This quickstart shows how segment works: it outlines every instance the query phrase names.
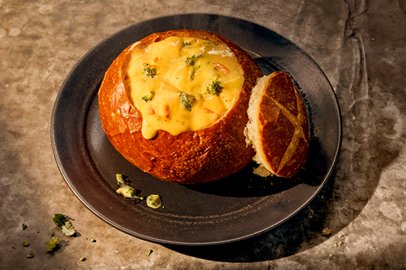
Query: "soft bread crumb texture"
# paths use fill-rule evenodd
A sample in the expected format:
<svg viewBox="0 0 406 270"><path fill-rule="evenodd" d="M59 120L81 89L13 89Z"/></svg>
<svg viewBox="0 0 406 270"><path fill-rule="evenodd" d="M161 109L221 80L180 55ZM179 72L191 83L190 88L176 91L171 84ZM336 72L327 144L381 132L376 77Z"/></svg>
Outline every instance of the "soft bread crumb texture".
<svg viewBox="0 0 406 270"><path fill-rule="evenodd" d="M259 164L265 164L262 166L265 170L270 167L265 165L267 164L260 137L259 125L259 109L262 96L265 89L269 81L271 75L261 77L258 81L256 85L252 90L251 97L250 96L249 106L247 111L249 119L246 129L246 138L247 144L251 145L255 149L256 153L253 159L255 161ZM263 173L258 174L262 175Z"/></svg>
<svg viewBox="0 0 406 270"><path fill-rule="evenodd" d="M271 174L281 177L289 178L297 174L306 161L309 144L309 134L307 113L301 96L288 74L284 72L274 72L269 75L261 77L253 89L250 99L248 113L249 119L246 130L247 142L253 146L256 152L253 160L261 165L253 172L261 176L267 176Z"/></svg>
<svg viewBox="0 0 406 270"><path fill-rule="evenodd" d="M272 172L266 168L264 166L260 164L260 165L253 169L253 173L256 175L260 176L261 177L266 177L273 176Z"/></svg>

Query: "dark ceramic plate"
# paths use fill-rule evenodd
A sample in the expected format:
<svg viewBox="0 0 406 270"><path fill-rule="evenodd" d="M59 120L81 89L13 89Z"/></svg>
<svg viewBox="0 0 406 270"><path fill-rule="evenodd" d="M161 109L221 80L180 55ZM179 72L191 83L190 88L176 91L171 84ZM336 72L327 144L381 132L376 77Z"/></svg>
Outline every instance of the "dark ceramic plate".
<svg viewBox="0 0 406 270"><path fill-rule="evenodd" d="M98 45L80 60L63 84L55 103L52 120L52 145L57 164L66 182L78 198L94 213L106 222L127 233L146 240L167 244L188 245L205 245L226 243L244 239L274 228L294 215L307 205L323 187L331 174L337 158L341 140L341 127L339 107L330 83L316 63L305 53L285 38L262 26L236 18L204 14L186 14L157 18L133 25L115 34ZM252 165L238 173L215 183L190 186L162 182L142 172L122 158L110 144L102 130L98 112L97 92L105 72L115 57L130 44L153 32L179 28L202 29L219 33L248 51L256 60L265 75L277 69L288 71L297 83L306 102L311 122L311 143L308 161L304 170L295 179L285 180L274 178L258 178L252 174ZM114 192L117 188L115 177L116 172L128 175L136 188L145 195L156 193L162 196L165 207L155 210L147 207L144 202L134 204Z"/></svg>

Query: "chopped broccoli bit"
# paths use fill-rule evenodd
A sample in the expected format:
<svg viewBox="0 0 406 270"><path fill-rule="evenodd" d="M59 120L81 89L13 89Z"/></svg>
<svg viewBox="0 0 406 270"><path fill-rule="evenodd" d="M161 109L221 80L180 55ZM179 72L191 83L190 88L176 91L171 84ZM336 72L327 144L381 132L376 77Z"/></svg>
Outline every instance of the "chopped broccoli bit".
<svg viewBox="0 0 406 270"><path fill-rule="evenodd" d="M30 259L34 257L34 253L31 251L25 256Z"/></svg>
<svg viewBox="0 0 406 270"><path fill-rule="evenodd" d="M134 188L126 184L125 184L121 186L116 190L116 194L117 193L121 195L126 198L131 199L132 199L138 202L139 201L145 199L142 197L137 195L137 190Z"/></svg>
<svg viewBox="0 0 406 270"><path fill-rule="evenodd" d="M122 195L126 198L131 198L136 194L136 190L132 187L128 185L123 185L115 191L117 192L117 193Z"/></svg>
<svg viewBox="0 0 406 270"><path fill-rule="evenodd" d="M194 55L190 57L188 57L186 58L185 63L188 65L194 66L196 62L196 61L199 56Z"/></svg>
<svg viewBox="0 0 406 270"><path fill-rule="evenodd" d="M157 74L157 68L152 66L148 64L144 64L144 74L148 77L154 78Z"/></svg>
<svg viewBox="0 0 406 270"><path fill-rule="evenodd" d="M152 248L151 250L150 248L147 253L147 256L150 256L153 252Z"/></svg>
<svg viewBox="0 0 406 270"><path fill-rule="evenodd" d="M128 180L128 176L122 175L124 174L117 173L116 176L117 183L120 187L116 190L116 192L126 198L132 199L138 202L139 201L144 199L144 198L137 195L138 193L138 191L134 188L127 184L129 182Z"/></svg>
<svg viewBox="0 0 406 270"><path fill-rule="evenodd" d="M200 66L196 66L196 60L202 55L195 56L197 55L192 55L194 56L188 57L186 58L185 63L188 65L192 66L192 69L190 75L190 79L193 80L195 76L196 71L200 68Z"/></svg>
<svg viewBox="0 0 406 270"><path fill-rule="evenodd" d="M159 195L155 194L150 194L152 195L147 196L146 201L147 206L151 208L156 209L160 207L161 207L162 203L161 201L161 197Z"/></svg>
<svg viewBox="0 0 406 270"><path fill-rule="evenodd" d="M62 233L67 236L74 236L76 233L76 231L73 225L70 221L66 221L64 226L61 227Z"/></svg>
<svg viewBox="0 0 406 270"><path fill-rule="evenodd" d="M179 100L182 105L186 110L190 111L192 110L192 106L195 100L194 96L188 94L184 92L180 92L179 96Z"/></svg>
<svg viewBox="0 0 406 270"><path fill-rule="evenodd" d="M56 251L60 247L59 242L60 244L59 238L56 236L52 236L47 242L46 240L47 247L47 251L48 253Z"/></svg>
<svg viewBox="0 0 406 270"><path fill-rule="evenodd" d="M87 260L87 258L85 257L80 257L79 261L81 261L82 262Z"/></svg>
<svg viewBox="0 0 406 270"><path fill-rule="evenodd" d="M196 71L201 67L199 66L193 66L193 68L190 73L190 78L192 81L195 77Z"/></svg>
<svg viewBox="0 0 406 270"><path fill-rule="evenodd" d="M196 43L196 39L192 38L194 39L188 39L188 41L183 41L183 47L188 46L190 46L194 43Z"/></svg>
<svg viewBox="0 0 406 270"><path fill-rule="evenodd" d="M58 227L64 226L66 221L67 221L67 219L65 215L61 214L57 214L59 213L55 214L54 215L53 220Z"/></svg>
<svg viewBox="0 0 406 270"><path fill-rule="evenodd" d="M120 187L116 190L116 192L126 198L134 200L137 204L140 201L144 200L145 198L141 196L139 196L140 192L140 191L131 186L127 184L127 176L125 176L119 173L116 174L117 183ZM161 207L161 199L159 195L158 195L153 194L146 197L147 201L147 206L155 209ZM96 242L96 240L92 239L92 242Z"/></svg>
<svg viewBox="0 0 406 270"><path fill-rule="evenodd" d="M219 95L223 88L223 87L218 79L215 79L206 87L207 93L215 95Z"/></svg>
<svg viewBox="0 0 406 270"><path fill-rule="evenodd" d="M117 184L120 186L125 185L127 181L128 177L122 174L118 173L116 175Z"/></svg>
<svg viewBox="0 0 406 270"><path fill-rule="evenodd" d="M192 42L190 41L188 42L183 42L183 46L190 46Z"/></svg>
<svg viewBox="0 0 406 270"><path fill-rule="evenodd" d="M22 229L25 230L29 227L27 225L23 223L22 225Z"/></svg>
<svg viewBox="0 0 406 270"><path fill-rule="evenodd" d="M29 247L30 245L30 244L29 240L24 240L22 244L24 247Z"/></svg>
<svg viewBox="0 0 406 270"><path fill-rule="evenodd" d="M76 235L76 231L72 223L68 220L66 216L62 214L54 214L53 220L58 227L63 231L61 232L67 236L74 236Z"/></svg>
<svg viewBox="0 0 406 270"><path fill-rule="evenodd" d="M146 95L142 96L142 100L146 102L148 102L152 100L155 94L153 91L150 91L148 95Z"/></svg>

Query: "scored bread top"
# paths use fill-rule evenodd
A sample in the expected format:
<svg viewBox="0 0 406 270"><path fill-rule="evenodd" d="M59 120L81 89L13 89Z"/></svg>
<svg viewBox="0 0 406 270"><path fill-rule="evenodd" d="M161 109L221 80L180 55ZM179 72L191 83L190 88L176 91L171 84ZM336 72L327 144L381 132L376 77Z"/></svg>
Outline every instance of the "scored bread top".
<svg viewBox="0 0 406 270"><path fill-rule="evenodd" d="M260 166L258 172L262 175L273 174L280 177L291 177L298 173L306 161L309 144L308 120L306 110L302 99L292 80L286 72L274 72L271 74L260 78L252 93L248 112L249 118L246 133L248 141L252 144L256 151L254 159Z"/></svg>

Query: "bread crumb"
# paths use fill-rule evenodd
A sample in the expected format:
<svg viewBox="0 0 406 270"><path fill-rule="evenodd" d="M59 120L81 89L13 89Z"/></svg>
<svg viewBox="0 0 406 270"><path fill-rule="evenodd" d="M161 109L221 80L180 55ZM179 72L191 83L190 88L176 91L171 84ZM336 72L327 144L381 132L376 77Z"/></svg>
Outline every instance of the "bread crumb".
<svg viewBox="0 0 406 270"><path fill-rule="evenodd" d="M261 177L265 177L272 176L272 173L263 166L261 165L253 169L253 173L256 175L260 176Z"/></svg>
<svg viewBox="0 0 406 270"><path fill-rule="evenodd" d="M321 235L327 237L331 236L332 232L328 227L326 227L322 230Z"/></svg>

